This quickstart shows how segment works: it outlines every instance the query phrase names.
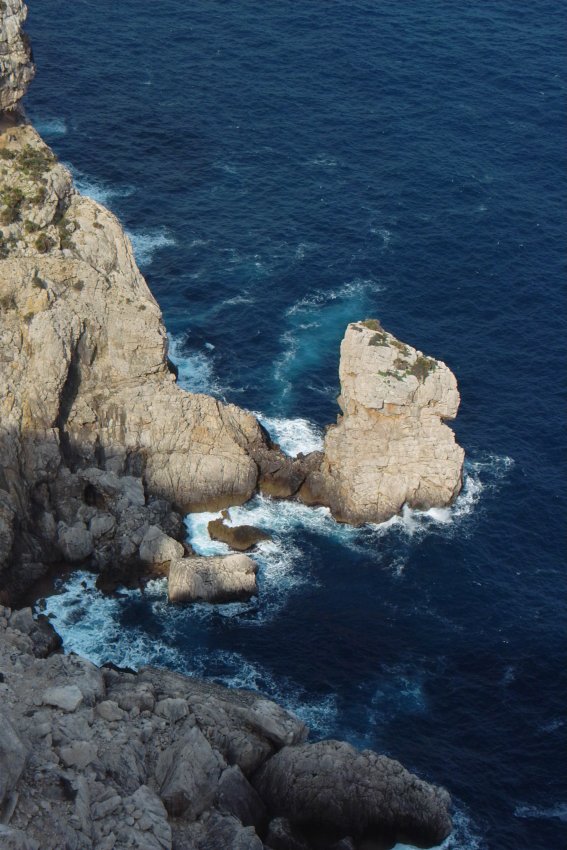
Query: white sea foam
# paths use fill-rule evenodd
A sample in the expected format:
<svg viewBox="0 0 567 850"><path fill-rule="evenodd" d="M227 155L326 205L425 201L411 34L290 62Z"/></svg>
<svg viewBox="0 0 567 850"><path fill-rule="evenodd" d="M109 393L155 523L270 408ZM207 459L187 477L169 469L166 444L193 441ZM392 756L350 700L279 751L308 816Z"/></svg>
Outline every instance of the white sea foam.
<svg viewBox="0 0 567 850"><path fill-rule="evenodd" d="M221 397L225 395L226 389L222 387L215 373L212 352L215 348L211 344L205 343L206 350L194 350L188 353L185 349L185 338L169 335L169 354L179 371L178 381L182 388L194 393L202 393Z"/></svg>
<svg viewBox="0 0 567 850"><path fill-rule="evenodd" d="M334 168L338 166L338 161L335 157L325 154L320 154L308 160L307 159L307 164L325 168Z"/></svg>
<svg viewBox="0 0 567 850"><path fill-rule="evenodd" d="M321 428L308 420L301 418L289 418L267 417L260 413L253 413L269 433L271 438L276 442L285 453L293 457L300 453L307 454L313 451L320 451L323 447L323 432Z"/></svg>
<svg viewBox="0 0 567 850"><path fill-rule="evenodd" d="M199 617L207 618L214 614L229 618L252 614L255 623L261 623L274 617L287 603L291 594L304 585L309 580L300 547L295 543L292 536L298 527L297 508L310 512L309 508L290 502L277 502L262 496L257 496L244 506L231 508L227 525L251 524L270 533L273 538L259 543L252 556L258 563L259 597L246 602L216 608L206 605L192 606ZM187 515L186 519L189 541L196 552L201 555L216 555L229 553L229 547L224 543L210 539L207 528L209 521L220 517L221 513L206 512Z"/></svg>
<svg viewBox="0 0 567 850"><path fill-rule="evenodd" d="M162 249L176 244L173 236L166 229L163 228L155 230L131 231L126 231L131 241L135 256L138 264L142 267L147 266L153 261L155 253Z"/></svg>
<svg viewBox="0 0 567 850"><path fill-rule="evenodd" d="M376 689L372 698L370 717L375 723L378 715L383 715L390 719L397 713L408 713L413 714L426 712L427 708L425 693L420 674L401 665L382 665L380 683Z"/></svg>
<svg viewBox="0 0 567 850"><path fill-rule="evenodd" d="M567 822L567 803L562 802L546 807L542 807L526 804L521 804L517 805L514 811L514 816L518 818L531 819L559 820L563 822Z"/></svg>
<svg viewBox="0 0 567 850"><path fill-rule="evenodd" d="M370 231L372 234L380 237L382 241L382 249L386 249L389 247L392 237L391 231L384 227L380 227L376 228L370 228Z"/></svg>
<svg viewBox="0 0 567 850"><path fill-rule="evenodd" d="M109 662L134 669L146 664L155 664L233 687L257 691L273 699L303 719L313 732L321 736L330 734L337 724L337 698L329 694L314 698L288 679L278 680L266 669L237 652L225 650L212 650L199 644L178 649L172 644L188 619L201 619L206 610L210 616L216 609L212 606L173 607L168 605L165 580L149 581L143 599L150 608L152 616L171 641L146 633L142 627L130 625L126 630L121 624L120 615L125 603L139 600L139 590L124 591L117 597L105 596L95 588L95 579L91 574L79 571L66 578L62 592L47 599L45 612L51 617L55 627L63 638L66 651L79 653L98 665Z"/></svg>
<svg viewBox="0 0 567 850"><path fill-rule="evenodd" d="M104 206L111 208L115 199L132 195L135 190L131 187L110 186L102 181L95 180L69 163L64 163L72 175L76 187L79 192Z"/></svg>
<svg viewBox="0 0 567 850"><path fill-rule="evenodd" d="M382 291L383 287L373 278L357 278L346 283L335 289L325 290L318 289L302 298L293 305L286 311L286 315L292 316L298 313L310 312L328 304L342 300L349 301L354 298L364 296L371 292L376 293Z"/></svg>
<svg viewBox="0 0 567 850"><path fill-rule="evenodd" d="M89 573L78 571L70 576L64 583L64 592L46 599L45 613L53 618L54 626L62 637L67 652L75 652L98 664L110 661L120 666L136 669L142 664L155 664L180 669L183 663L180 653L165 642L149 634L141 627L132 626L125 630L120 623L120 616L125 599L140 592L124 590L119 596L105 596L95 588L95 577ZM165 585L151 582L148 593L165 597Z"/></svg>
<svg viewBox="0 0 567 850"><path fill-rule="evenodd" d="M64 118L54 117L38 117L33 120L34 127L40 135L48 141L52 139L61 137L67 134L67 126Z"/></svg>
<svg viewBox="0 0 567 850"><path fill-rule="evenodd" d="M274 676L259 664L251 661L238 652L223 650L206 651L194 658L192 673L200 677L209 679L229 687L255 691L266 695L302 719L313 733L321 737L331 734L337 725L338 710L336 697L330 694L315 698L304 691L293 682L285 678L276 680Z"/></svg>

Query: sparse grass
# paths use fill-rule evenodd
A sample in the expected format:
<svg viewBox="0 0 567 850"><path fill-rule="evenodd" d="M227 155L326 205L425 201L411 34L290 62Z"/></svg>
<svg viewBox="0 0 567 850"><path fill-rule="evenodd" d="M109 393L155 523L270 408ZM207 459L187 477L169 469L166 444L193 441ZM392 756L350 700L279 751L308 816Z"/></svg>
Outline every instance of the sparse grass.
<svg viewBox="0 0 567 850"><path fill-rule="evenodd" d="M376 332L370 339L368 344L371 346L388 346L388 335L384 332Z"/></svg>
<svg viewBox="0 0 567 850"><path fill-rule="evenodd" d="M377 331L384 331L380 323L377 319L368 318L363 321L359 323L365 327L370 330Z"/></svg>
<svg viewBox="0 0 567 850"><path fill-rule="evenodd" d="M49 171L56 161L55 155L48 151L35 148L30 145L26 145L17 158L18 167L27 175L35 179L40 179L45 173Z"/></svg>
<svg viewBox="0 0 567 850"><path fill-rule="evenodd" d="M409 362L398 356L393 363L394 368L399 371L406 372L409 366Z"/></svg>
<svg viewBox="0 0 567 850"><path fill-rule="evenodd" d="M40 185L37 189L36 193L31 199L31 203L35 205L42 205L46 199L47 193L46 186Z"/></svg>
<svg viewBox="0 0 567 850"><path fill-rule="evenodd" d="M37 289L43 290L47 288L46 284L41 278L36 270L34 273L34 276L32 280L32 286Z"/></svg>
<svg viewBox="0 0 567 850"><path fill-rule="evenodd" d="M24 193L17 187L12 187L3 190L0 197L3 204L4 208L0 214L0 221L4 224L8 225L13 223L19 219L21 206L24 200Z"/></svg>
<svg viewBox="0 0 567 850"><path fill-rule="evenodd" d="M3 149L0 149L0 158L4 160L11 160L15 159L16 155L14 152L5 148L1 148Z"/></svg>
<svg viewBox="0 0 567 850"><path fill-rule="evenodd" d="M393 378L397 380L398 381L402 381L404 376L400 376L397 372L394 372L389 370L387 371L379 371L378 373L381 377L386 378Z"/></svg>
<svg viewBox="0 0 567 850"><path fill-rule="evenodd" d="M28 219L24 220L24 229L26 233L34 233L40 230L40 225L37 224Z"/></svg>
<svg viewBox="0 0 567 850"><path fill-rule="evenodd" d="M437 367L436 361L423 355L419 355L416 360L409 369L409 374L414 375L422 384L426 379Z"/></svg>
<svg viewBox="0 0 567 850"><path fill-rule="evenodd" d="M392 338L390 342L393 346L397 349L405 356L409 356L410 350L405 344L396 339Z"/></svg>
<svg viewBox="0 0 567 850"><path fill-rule="evenodd" d="M41 233L36 239L34 244L36 249L39 253L48 253L53 246L53 241L46 233Z"/></svg>
<svg viewBox="0 0 567 850"><path fill-rule="evenodd" d="M74 249L75 247L74 243L71 237L77 226L75 223L69 222L64 216L58 224L58 230L60 245L60 249Z"/></svg>
<svg viewBox="0 0 567 850"><path fill-rule="evenodd" d="M17 303L14 295L15 294L11 293L0 296L0 307L2 310L2 312L6 312L17 309Z"/></svg>

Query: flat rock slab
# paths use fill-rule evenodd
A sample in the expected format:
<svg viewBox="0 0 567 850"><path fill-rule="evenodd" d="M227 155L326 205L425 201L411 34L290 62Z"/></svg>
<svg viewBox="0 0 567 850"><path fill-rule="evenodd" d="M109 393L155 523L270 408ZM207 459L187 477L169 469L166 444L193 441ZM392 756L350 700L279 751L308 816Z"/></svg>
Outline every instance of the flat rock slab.
<svg viewBox="0 0 567 850"><path fill-rule="evenodd" d="M43 704L53 706L61 709L67 712L74 712L83 701L83 695L80 689L74 684L69 686L64 686L48 688L44 693L42 699Z"/></svg>
<svg viewBox="0 0 567 850"><path fill-rule="evenodd" d="M246 600L258 593L256 575L258 567L256 563L246 555L241 554L222 557L192 557L173 562L170 567L168 585L168 594L170 602L194 602L199 601L215 603L222 603Z"/></svg>

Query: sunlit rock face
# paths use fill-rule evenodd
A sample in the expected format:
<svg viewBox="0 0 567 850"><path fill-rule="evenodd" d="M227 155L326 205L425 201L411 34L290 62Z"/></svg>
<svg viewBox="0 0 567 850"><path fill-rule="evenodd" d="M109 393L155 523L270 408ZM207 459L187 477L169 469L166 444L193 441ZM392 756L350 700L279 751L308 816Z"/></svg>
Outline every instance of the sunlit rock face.
<svg viewBox="0 0 567 850"><path fill-rule="evenodd" d="M456 417L460 399L455 376L443 362L430 358L386 332L375 319L349 325L341 345L340 371L341 391L338 401L343 414L326 435L323 461L319 469L309 476L300 494L307 503L328 505L337 519L355 524L384 521L401 510L403 506L425 509L451 504L461 488L464 453L445 421Z"/></svg>
<svg viewBox="0 0 567 850"><path fill-rule="evenodd" d="M30 82L33 78L35 71L29 42L21 27L27 16L27 6L20 0L3 0L0 4L0 111L12 109L24 95Z"/></svg>

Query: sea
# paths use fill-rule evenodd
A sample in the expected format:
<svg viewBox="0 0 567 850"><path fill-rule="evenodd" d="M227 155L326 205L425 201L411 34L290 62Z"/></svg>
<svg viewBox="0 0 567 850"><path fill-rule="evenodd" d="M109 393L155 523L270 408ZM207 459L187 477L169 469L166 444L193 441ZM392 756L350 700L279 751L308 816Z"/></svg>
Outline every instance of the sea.
<svg viewBox="0 0 567 850"><path fill-rule="evenodd" d="M348 322L374 316L398 338L447 363L458 377L463 402L453 429L467 456L464 489L452 508L421 513L407 510L387 523L356 529L335 523L327 511L259 497L231 512L231 521L253 523L273 536L258 548L260 596L247 604L169 607L163 583L105 598L87 572L72 573L44 603L69 651L135 668L148 662L270 695L306 720L314 738L337 737L385 753L452 793L455 827L443 850L560 850L567 845L565 528L566 524L565 449L567 166L564 141L566 73L565 12L558 0L293 0L159 0L29 0L29 29L38 70L25 106L36 127L73 173L79 190L112 208L126 226L142 271L161 306L182 385L253 410L288 454L317 449L337 413L339 344ZM187 517L188 540L202 554L226 551L206 534L210 513Z"/></svg>

